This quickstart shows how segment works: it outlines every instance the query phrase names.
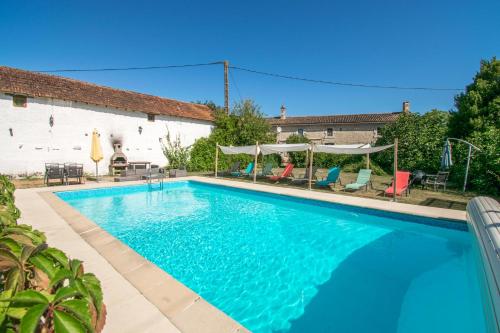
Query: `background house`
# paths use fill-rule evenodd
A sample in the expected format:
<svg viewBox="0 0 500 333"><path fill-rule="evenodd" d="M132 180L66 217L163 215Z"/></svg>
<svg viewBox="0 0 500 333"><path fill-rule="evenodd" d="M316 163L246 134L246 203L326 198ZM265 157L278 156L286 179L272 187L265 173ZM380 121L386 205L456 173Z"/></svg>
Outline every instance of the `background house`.
<svg viewBox="0 0 500 333"><path fill-rule="evenodd" d="M402 112L362 114L340 115L289 117L286 116L286 108L282 105L280 117L272 118L267 118L273 129L277 134L277 143L284 143L289 136L293 134L304 135L313 142L323 144L345 144L374 143L377 139L379 135L379 129L385 125L396 121L399 115L403 112L410 112L410 105L407 101L403 103L403 107Z"/></svg>
<svg viewBox="0 0 500 333"><path fill-rule="evenodd" d="M211 134L213 116L211 110L206 106L100 86L76 80L6 67L0 67L0 154L1 158L0 173L15 174L42 172L46 162L68 162L83 163L86 171L94 173L95 165L90 158L91 135L94 127L100 134L104 158L99 164L99 172L103 174L108 173L109 162L114 151L112 142L120 142L129 161L149 161L163 166L167 162L162 151L162 141L169 129L172 139L179 135L183 146L192 145L196 139Z"/></svg>

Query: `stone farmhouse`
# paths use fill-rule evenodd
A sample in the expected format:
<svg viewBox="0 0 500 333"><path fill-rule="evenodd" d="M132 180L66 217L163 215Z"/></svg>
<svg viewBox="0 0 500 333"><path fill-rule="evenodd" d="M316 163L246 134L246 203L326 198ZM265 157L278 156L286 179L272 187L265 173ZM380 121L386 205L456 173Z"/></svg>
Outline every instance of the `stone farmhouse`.
<svg viewBox="0 0 500 333"><path fill-rule="evenodd" d="M315 116L291 117L286 117L286 108L282 105L280 117L272 118L267 118L273 129L277 134L277 143L284 143L289 136L293 134L304 135L314 143L338 145L374 143L379 136L379 132L380 128L389 123L395 122L401 113L406 112L410 112L410 105L407 101L403 103L403 107L401 112L383 113Z"/></svg>

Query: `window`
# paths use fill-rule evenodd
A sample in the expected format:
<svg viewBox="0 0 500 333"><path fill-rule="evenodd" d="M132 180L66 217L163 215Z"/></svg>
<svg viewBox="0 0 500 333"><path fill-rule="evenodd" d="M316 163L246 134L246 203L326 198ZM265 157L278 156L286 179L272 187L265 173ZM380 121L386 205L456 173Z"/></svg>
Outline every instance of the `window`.
<svg viewBox="0 0 500 333"><path fill-rule="evenodd" d="M333 128L327 128L327 136L333 136Z"/></svg>
<svg viewBox="0 0 500 333"><path fill-rule="evenodd" d="M304 129L303 128L299 128L298 131L298 135L303 136L304 134Z"/></svg>
<svg viewBox="0 0 500 333"><path fill-rule="evenodd" d="M147 120L151 122L154 122L155 120L155 115L153 114L147 114Z"/></svg>
<svg viewBox="0 0 500 333"><path fill-rule="evenodd" d="M13 106L18 107L26 107L27 105L27 97L25 96L18 95L14 95L13 98Z"/></svg>

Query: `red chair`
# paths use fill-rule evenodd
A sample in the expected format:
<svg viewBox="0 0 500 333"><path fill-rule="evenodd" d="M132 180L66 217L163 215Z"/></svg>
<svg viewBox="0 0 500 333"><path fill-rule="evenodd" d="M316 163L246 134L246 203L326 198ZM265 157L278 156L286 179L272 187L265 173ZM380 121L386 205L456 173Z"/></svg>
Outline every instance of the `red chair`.
<svg viewBox="0 0 500 333"><path fill-rule="evenodd" d="M267 176L270 181L278 182L280 180L290 177L292 173L294 166L292 163L289 163L285 168L282 174L280 175Z"/></svg>
<svg viewBox="0 0 500 333"><path fill-rule="evenodd" d="M408 196L409 190L410 172L406 171L397 171L396 174L396 195L397 195L401 196L404 191L406 196L407 194ZM392 182L390 186L384 191L384 195L391 196L393 196L394 188L394 183Z"/></svg>

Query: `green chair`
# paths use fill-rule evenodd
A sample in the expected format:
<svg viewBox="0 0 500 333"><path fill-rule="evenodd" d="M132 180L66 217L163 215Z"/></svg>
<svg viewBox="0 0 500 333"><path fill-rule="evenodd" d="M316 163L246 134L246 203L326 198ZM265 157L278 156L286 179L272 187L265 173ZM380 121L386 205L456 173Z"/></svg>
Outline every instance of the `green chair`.
<svg viewBox="0 0 500 333"><path fill-rule="evenodd" d="M254 165L253 161L252 163L251 161L247 166L244 172L237 171L231 172L231 175L235 177L243 176L248 175L252 172Z"/></svg>
<svg viewBox="0 0 500 333"><path fill-rule="evenodd" d="M265 177L269 175L272 175L273 164L271 163L266 163L261 172L258 172L257 175L259 177Z"/></svg>
<svg viewBox="0 0 500 333"><path fill-rule="evenodd" d="M363 187L365 187L366 192L368 189L368 184L372 185L371 184L371 180L370 179L372 170L370 169L361 169L358 174L356 182L345 185L344 191L345 190L349 189L354 190L358 190Z"/></svg>

